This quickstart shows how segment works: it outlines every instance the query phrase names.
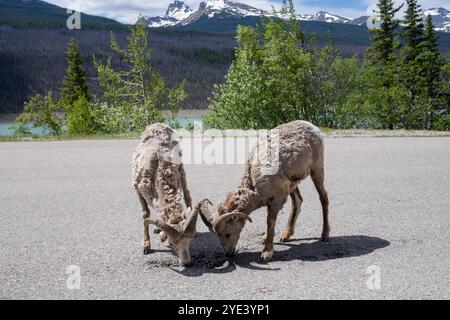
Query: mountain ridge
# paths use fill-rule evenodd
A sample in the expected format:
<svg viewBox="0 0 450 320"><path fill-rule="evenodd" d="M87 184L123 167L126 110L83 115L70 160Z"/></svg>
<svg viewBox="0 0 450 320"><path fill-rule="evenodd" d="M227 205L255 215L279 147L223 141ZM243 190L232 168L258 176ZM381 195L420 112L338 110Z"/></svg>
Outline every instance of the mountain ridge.
<svg viewBox="0 0 450 320"><path fill-rule="evenodd" d="M187 26L200 20L207 18L211 19L219 16L223 19L228 18L246 18L259 16L263 14L267 16L274 16L274 14L236 1L226 0L207 0L203 1L199 4L199 8L195 11L190 8L181 0L175 0L174 3L170 4L165 16L143 17L148 26L153 28L164 27ZM303 21L313 21L331 23L365 26L370 16L363 16L355 18L351 18L345 17L325 11L320 11L314 14L301 14L297 15L298 20ZM427 14L432 16L436 31L438 31L450 33L450 11L442 7L423 9L424 20ZM190 9L183 15L178 17L168 14L170 9L174 4L178 7L184 7Z"/></svg>
<svg viewBox="0 0 450 320"><path fill-rule="evenodd" d="M39 28L66 28L66 22L70 15L67 13L67 9L41 0L0 0L0 25L6 25L14 27ZM81 13L81 27L87 29L123 29L127 27L112 19Z"/></svg>

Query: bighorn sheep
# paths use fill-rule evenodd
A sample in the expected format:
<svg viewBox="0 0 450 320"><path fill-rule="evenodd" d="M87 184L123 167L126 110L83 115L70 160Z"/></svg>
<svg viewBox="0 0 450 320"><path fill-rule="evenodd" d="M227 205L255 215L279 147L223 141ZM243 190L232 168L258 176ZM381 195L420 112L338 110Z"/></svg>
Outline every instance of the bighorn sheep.
<svg viewBox="0 0 450 320"><path fill-rule="evenodd" d="M294 233L295 224L298 217L303 199L298 188L299 183L310 175L319 194L323 213L323 220L322 241L328 241L330 230L328 218L328 197L324 185L324 144L322 134L318 128L306 121L294 121L275 128L275 132L279 138L274 141L268 141L267 145L255 148L247 161L238 191L228 194L224 203L218 203L217 211L213 214L208 211L207 205L201 205L200 212L202 219L212 232L216 232L226 255L233 255L242 230L247 220L251 222L250 213L263 206L267 206L267 227L261 259L265 261L271 261L273 254L273 242L275 225L278 213L283 207L289 195L292 200L292 210L286 227L281 235L281 241L288 241ZM267 172L265 162L260 160L270 158L275 151L278 155L278 165L273 172Z"/></svg>
<svg viewBox="0 0 450 320"><path fill-rule="evenodd" d="M132 163L133 177L133 185L136 191L143 210L144 226L143 252L148 255L151 250L149 231L149 224L154 224L160 231L160 236L162 241L168 240L176 251L183 266L191 263L189 247L195 236L199 207L192 210L192 202L187 185L185 172L181 160L181 152L178 141L173 136L175 132L167 125L158 123L148 126L142 135L140 143L134 150ZM161 219L154 220L150 218L150 208L157 209ZM186 215L182 213L183 209L181 203L182 193L187 208Z"/></svg>

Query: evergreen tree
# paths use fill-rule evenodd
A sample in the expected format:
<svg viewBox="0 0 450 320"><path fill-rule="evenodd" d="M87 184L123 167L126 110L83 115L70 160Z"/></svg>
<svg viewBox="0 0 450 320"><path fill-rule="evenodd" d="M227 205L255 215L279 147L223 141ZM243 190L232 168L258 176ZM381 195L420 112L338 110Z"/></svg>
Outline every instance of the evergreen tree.
<svg viewBox="0 0 450 320"><path fill-rule="evenodd" d="M436 81L439 80L440 74L440 70L442 63L438 47L437 37L434 28L432 17L428 15L426 20L426 24L424 37L423 42L423 48L424 52L423 59L423 71L426 81L427 90L428 94L431 98L434 98L436 94Z"/></svg>
<svg viewBox="0 0 450 320"><path fill-rule="evenodd" d="M400 95L397 89L398 83L398 60L396 54L396 50L401 46L397 38L399 22L395 17L396 13L401 9L403 5L396 8L393 0L379 0L377 5L378 9L377 15L379 19L380 24L379 28L369 30L373 34L371 38L372 46L367 50L366 59L368 63L368 74L374 74L376 82L379 87L373 90L373 97L368 99L368 103L374 115L378 120L383 128L394 129L399 120L400 111L401 105L397 102Z"/></svg>
<svg viewBox="0 0 450 320"><path fill-rule="evenodd" d="M72 38L69 44L66 54L67 63L68 65L66 69L65 76L63 82L63 86L60 91L60 95L61 97L60 101L64 109L68 109L76 101L81 97L85 97L88 98L88 89L86 83L86 75L83 69L83 61L78 46L76 39Z"/></svg>
<svg viewBox="0 0 450 320"><path fill-rule="evenodd" d="M425 85L425 80L423 74L423 64L421 63L423 50L423 45L424 27L422 19L422 14L420 6L416 0L406 0L407 6L402 26L401 27L402 31L401 35L404 40L404 46L401 51L401 74L402 84L408 91L408 99L405 110L401 116L402 125L407 129L425 126L424 121L429 113L430 105L427 101L428 99L424 91Z"/></svg>
<svg viewBox="0 0 450 320"><path fill-rule="evenodd" d="M404 38L405 42L404 58L406 62L413 61L418 58L421 53L421 44L423 40L424 30L424 24L423 26L421 7L417 2L417 0L406 0L407 6L405 13L404 22L402 27L403 31L402 36Z"/></svg>
<svg viewBox="0 0 450 320"><path fill-rule="evenodd" d="M395 14L403 7L394 8L394 0L379 0L378 4L377 4L379 12L378 12L381 24L379 28L372 29L369 31L373 34L371 38L372 42L372 46L368 49L367 56L368 60L373 64L382 65L387 65L393 61L395 57L395 50L400 46L396 38L399 21L395 19Z"/></svg>
<svg viewBox="0 0 450 320"><path fill-rule="evenodd" d="M442 114L443 109L448 111L448 100L445 92L443 83L445 78L444 76L445 72L441 72L443 67L444 61L439 52L437 38L431 16L428 14L426 21L424 36L422 44L423 50L421 61L422 68L421 73L424 79L425 84L424 84L427 97L432 100L432 105L427 122L427 126L431 128L435 126L434 125L436 114Z"/></svg>

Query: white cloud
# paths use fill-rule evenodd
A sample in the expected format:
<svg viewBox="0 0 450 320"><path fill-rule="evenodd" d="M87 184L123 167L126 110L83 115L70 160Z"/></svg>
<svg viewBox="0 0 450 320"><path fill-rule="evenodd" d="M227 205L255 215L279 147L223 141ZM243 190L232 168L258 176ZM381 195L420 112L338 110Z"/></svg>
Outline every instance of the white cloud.
<svg viewBox="0 0 450 320"><path fill-rule="evenodd" d="M124 23L134 23L140 15L146 15L163 14L172 0L160 0L156 1L148 0L48 0L48 2L59 6L76 10L89 14L104 16L110 18L112 18Z"/></svg>
<svg viewBox="0 0 450 320"><path fill-rule="evenodd" d="M441 7L449 9L449 4L448 0L442 1L444 0L428 0L424 1L419 0L418 2L422 9L425 9L437 7ZM406 5L406 1L396 0L396 5L399 6L403 4L404 4L398 15L399 16L403 16L405 11L407 7ZM378 1L376 0L364 0L372 5L376 5Z"/></svg>
<svg viewBox="0 0 450 320"><path fill-rule="evenodd" d="M103 16L115 19L124 23L134 23L140 15L163 15L169 4L174 0L46 0L49 2L66 8L70 8L90 14ZM294 0L298 13L313 13L322 10L327 11L344 16L357 17L366 14L366 10L352 8L351 3L347 6L342 4L337 8L327 6L325 1L320 6L316 5L311 5L311 3L317 3L317 1L300 0ZM264 10L271 11L271 5L279 6L280 0L235 0L233 1L244 3ZM419 2L423 8L438 7L448 7L448 0L424 0ZM184 2L196 11L201 0L185 0ZM376 4L378 0L362 0L360 1L368 5ZM397 0L398 4L404 1Z"/></svg>
<svg viewBox="0 0 450 320"><path fill-rule="evenodd" d="M167 9L169 5L173 0L98 0L46 0L50 3L66 8L68 8L86 13L95 15L99 15L115 19L123 23L134 23L140 15L163 15ZM247 4L265 10L271 10L271 5L275 3L275 1L265 0L235 0L235 1ZM184 2L193 9L196 10L202 0L185 0Z"/></svg>

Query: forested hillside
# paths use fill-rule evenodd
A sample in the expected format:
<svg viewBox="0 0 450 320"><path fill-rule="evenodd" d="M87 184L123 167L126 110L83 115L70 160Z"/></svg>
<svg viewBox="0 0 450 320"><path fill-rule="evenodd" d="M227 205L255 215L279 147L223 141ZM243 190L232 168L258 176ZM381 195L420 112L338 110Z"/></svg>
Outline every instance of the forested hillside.
<svg viewBox="0 0 450 320"><path fill-rule="evenodd" d="M62 81L66 64L64 54L71 37L77 38L84 61L90 90L94 93L98 92L93 80L96 75L93 65L93 55L104 60L108 56L115 56L110 47L110 32L88 30L75 32L62 30L20 29L0 28L0 112L21 112L24 102L35 93L46 94L49 90L57 93ZM162 74L167 81L169 86L179 83L185 78L189 97L185 103L185 107L194 108L205 108L214 83L221 83L226 72L233 59L235 41L232 35L214 35L202 33L157 31L151 31L149 40L153 51L153 64ZM114 31L119 43L125 43L128 32ZM121 64L116 58L114 64Z"/></svg>
<svg viewBox="0 0 450 320"><path fill-rule="evenodd" d="M110 30L92 30L70 31L62 29L28 29L0 26L0 112L21 112L24 101L36 93L58 92L64 73L65 63L64 52L71 37L75 36L79 43L89 80L96 76L91 58L95 55L100 58L115 54L110 50ZM186 86L189 97L186 101L184 107L193 108L206 108L214 84L223 83L225 74L234 58L235 39L233 34L175 30L161 30L155 29L150 31L150 45L153 50L153 64L167 80L169 85L178 83L184 79L188 80ZM369 44L368 35L354 34L342 32L355 26L333 25L337 29L332 33L336 39L336 45L347 57L357 53L361 57ZM314 31L321 45L327 43L327 27L329 23L301 23L302 28L307 31ZM450 48L450 34L439 33L441 51L448 52ZM129 31L115 30L119 42L124 43ZM92 92L99 91L93 85L94 81L89 81Z"/></svg>
<svg viewBox="0 0 450 320"><path fill-rule="evenodd" d="M0 25L6 25L23 28L65 28L67 19L69 15L66 9L43 1L35 0L29 0L25 1L21 0L0 0ZM124 29L127 27L114 20L102 17L82 14L81 19L84 29Z"/></svg>
<svg viewBox="0 0 450 320"><path fill-rule="evenodd" d="M50 91L57 93L63 77L65 64L64 52L71 37L77 38L85 64L90 91L95 94L99 92L92 81L96 74L93 67L93 54L101 59L114 54L110 48L110 30L114 31L120 43L125 43L129 27L107 18L86 15L82 14L82 31L67 31L66 26L67 14L66 9L38 0L0 0L0 112L21 112L24 102L35 93L45 94ZM150 45L153 50L153 64L167 81L169 86L179 83L184 79L189 97L185 102L184 108L206 108L214 85L222 83L225 75L234 58L235 38L235 31L238 24L254 26L260 23L260 17L230 17L223 19L219 15L208 19L202 18L186 26L177 26L171 29L150 29ZM361 58L370 44L369 33L365 26L348 25L313 21L302 21L299 26L307 34L314 34L320 46L326 45L330 32L335 40L336 47L347 57L356 54ZM450 34L439 33L439 49L444 54L450 52ZM121 64L116 58L114 64Z"/></svg>

